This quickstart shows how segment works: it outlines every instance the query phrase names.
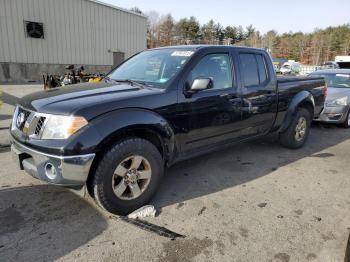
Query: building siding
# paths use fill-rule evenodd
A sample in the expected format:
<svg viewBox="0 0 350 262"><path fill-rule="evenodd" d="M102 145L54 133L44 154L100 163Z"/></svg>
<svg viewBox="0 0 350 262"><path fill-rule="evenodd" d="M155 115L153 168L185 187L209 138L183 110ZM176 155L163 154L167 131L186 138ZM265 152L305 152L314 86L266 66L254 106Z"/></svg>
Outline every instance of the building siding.
<svg viewBox="0 0 350 262"><path fill-rule="evenodd" d="M147 22L145 17L89 0L0 0L0 62L9 63L79 64L88 65L113 65L113 52L124 52L126 58L146 48L146 32ZM25 34L24 21L40 22L44 24L44 39L27 38Z"/></svg>

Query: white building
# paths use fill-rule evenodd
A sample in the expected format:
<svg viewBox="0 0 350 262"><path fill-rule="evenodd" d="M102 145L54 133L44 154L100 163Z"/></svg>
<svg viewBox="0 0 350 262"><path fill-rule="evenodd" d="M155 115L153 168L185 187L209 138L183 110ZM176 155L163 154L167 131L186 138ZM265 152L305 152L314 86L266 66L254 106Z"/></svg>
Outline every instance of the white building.
<svg viewBox="0 0 350 262"><path fill-rule="evenodd" d="M146 40L147 20L145 16L113 6L92 0L0 0L0 82L23 80L41 80L43 73L60 74L64 72L64 66L69 64L82 65L90 72L106 72L114 65L118 64L124 59L146 48Z"/></svg>

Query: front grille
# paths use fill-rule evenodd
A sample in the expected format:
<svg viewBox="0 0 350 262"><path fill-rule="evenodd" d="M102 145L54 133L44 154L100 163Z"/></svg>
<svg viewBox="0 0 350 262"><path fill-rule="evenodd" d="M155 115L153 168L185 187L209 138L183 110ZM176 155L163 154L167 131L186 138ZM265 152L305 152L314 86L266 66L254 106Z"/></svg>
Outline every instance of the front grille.
<svg viewBox="0 0 350 262"><path fill-rule="evenodd" d="M39 113L28 110L18 106L16 110L15 118L13 123L15 128L16 130L17 128L17 133L20 132L20 133L30 137L36 138L40 138L45 123L46 117L44 114Z"/></svg>
<svg viewBox="0 0 350 262"><path fill-rule="evenodd" d="M24 126L27 121L29 116L30 116L31 112L20 107L18 109L18 113L16 119L16 124L17 128L21 131L23 131ZM20 116L20 120L19 118Z"/></svg>
<svg viewBox="0 0 350 262"><path fill-rule="evenodd" d="M39 117L39 119L36 126L35 131L35 135L38 136L39 136L43 126L46 118L44 117Z"/></svg>

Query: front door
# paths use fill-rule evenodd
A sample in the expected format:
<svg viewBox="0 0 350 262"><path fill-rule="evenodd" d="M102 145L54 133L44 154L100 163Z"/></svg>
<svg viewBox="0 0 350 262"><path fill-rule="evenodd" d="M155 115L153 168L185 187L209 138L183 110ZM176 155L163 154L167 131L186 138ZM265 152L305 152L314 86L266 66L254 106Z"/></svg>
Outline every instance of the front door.
<svg viewBox="0 0 350 262"><path fill-rule="evenodd" d="M196 93L187 99L184 95L180 100L183 100L188 116L188 126L182 142L182 151L186 153L194 153L200 148L204 148L208 146L213 146L237 137L236 133L239 128L239 123L241 119L240 104L240 100L238 97L236 81L234 80L234 76L232 60L229 53L209 53L202 56L190 71L186 79L186 84L191 85L195 79L204 78L211 78L213 82L213 88Z"/></svg>

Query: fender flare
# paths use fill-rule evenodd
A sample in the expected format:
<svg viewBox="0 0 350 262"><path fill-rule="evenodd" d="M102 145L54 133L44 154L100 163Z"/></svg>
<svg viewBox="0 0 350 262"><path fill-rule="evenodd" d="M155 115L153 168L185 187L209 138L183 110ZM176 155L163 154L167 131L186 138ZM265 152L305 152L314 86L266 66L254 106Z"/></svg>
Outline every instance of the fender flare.
<svg viewBox="0 0 350 262"><path fill-rule="evenodd" d="M278 131L279 132L283 132L288 128L292 121L299 107L304 104L310 104L312 107L314 111L315 107L315 103L314 98L310 92L304 90L298 93L294 96L292 100L289 104L286 114L284 118L281 126Z"/></svg>
<svg viewBox="0 0 350 262"><path fill-rule="evenodd" d="M91 121L95 129L100 135L100 141L97 141L95 151L103 151L104 148L110 146L113 139L121 135L126 135L133 130L145 130L157 136L161 143L164 160L168 160L172 158L177 147L173 128L170 125L162 116L153 111L145 109L135 108L129 108L112 111L104 114L96 118Z"/></svg>

